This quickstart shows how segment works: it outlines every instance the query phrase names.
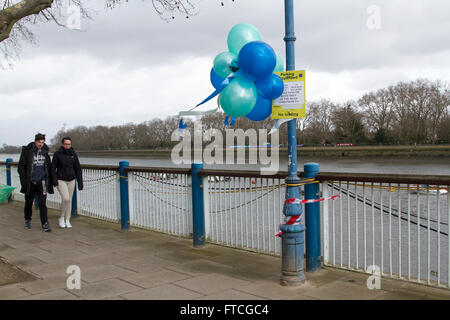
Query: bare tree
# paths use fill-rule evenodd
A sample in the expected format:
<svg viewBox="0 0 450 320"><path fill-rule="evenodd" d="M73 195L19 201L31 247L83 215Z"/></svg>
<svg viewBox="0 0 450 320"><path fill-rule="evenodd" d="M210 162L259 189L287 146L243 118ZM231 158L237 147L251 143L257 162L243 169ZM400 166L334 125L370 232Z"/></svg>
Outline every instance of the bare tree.
<svg viewBox="0 0 450 320"><path fill-rule="evenodd" d="M21 0L17 1L11 0L0 0L0 55L4 58L0 66L4 65L5 61L8 65L19 56L22 41L35 43L35 37L29 28L30 25L40 23L51 21L61 27L66 27L66 24L60 21L64 15L63 9L67 9L68 4L79 8L81 18L86 19L90 19L89 9L86 6L86 1L80 0ZM196 14L196 9L194 4L189 0L151 0L156 13L164 20L169 21L175 18L176 13L180 14L187 18ZM105 0L105 6L112 9L125 1L122 0Z"/></svg>
<svg viewBox="0 0 450 320"><path fill-rule="evenodd" d="M443 84L439 81L429 84L430 96L429 103L430 111L428 119L427 127L429 127L427 140L430 142L435 143L441 138L439 132L440 128L442 127L442 123L449 119L450 103L450 90L448 86ZM443 131L443 135L445 135Z"/></svg>
<svg viewBox="0 0 450 320"><path fill-rule="evenodd" d="M357 111L357 105L355 101L350 101L345 103L341 106L338 105L332 112L332 121L334 125L334 137L336 140L336 142L350 142L354 144L357 143L365 142L366 138L365 132L365 128L363 122L363 114Z"/></svg>
<svg viewBox="0 0 450 320"><path fill-rule="evenodd" d="M304 122L304 127L303 138L301 135L302 142L309 144L325 144L330 142L332 137L332 131L334 125L332 119L332 112L336 109L336 105L332 101L324 99L322 99L316 102L311 102L307 104L306 111L306 116Z"/></svg>
<svg viewBox="0 0 450 320"><path fill-rule="evenodd" d="M393 124L394 118L393 114L394 112L390 94L388 89L383 88L378 90L375 92L371 92L362 96L358 101L359 106L364 112L364 119L370 132L374 137L375 142L385 143L390 140L388 136Z"/></svg>

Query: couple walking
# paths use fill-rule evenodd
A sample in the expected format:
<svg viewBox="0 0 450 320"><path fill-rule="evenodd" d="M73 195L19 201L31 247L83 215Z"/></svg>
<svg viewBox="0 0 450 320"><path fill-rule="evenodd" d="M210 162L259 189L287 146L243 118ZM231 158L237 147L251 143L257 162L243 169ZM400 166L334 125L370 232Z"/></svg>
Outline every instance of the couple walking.
<svg viewBox="0 0 450 320"><path fill-rule="evenodd" d="M54 194L54 187L57 187L61 197L61 215L58 222L61 228L71 228L70 218L71 216L71 202L75 186L75 178L77 181L79 190L83 189L82 173L78 157L71 145L71 137L64 137L61 142L61 147L54 153L52 162L50 159L48 146L45 143L45 135L38 133L35 137L35 141L23 146L19 161L18 169L21 185L21 193L25 193L25 205L24 209L25 221L25 228L31 229L32 204L36 195L38 199L41 224L44 231L48 233L51 229L48 223L46 202L47 194Z"/></svg>

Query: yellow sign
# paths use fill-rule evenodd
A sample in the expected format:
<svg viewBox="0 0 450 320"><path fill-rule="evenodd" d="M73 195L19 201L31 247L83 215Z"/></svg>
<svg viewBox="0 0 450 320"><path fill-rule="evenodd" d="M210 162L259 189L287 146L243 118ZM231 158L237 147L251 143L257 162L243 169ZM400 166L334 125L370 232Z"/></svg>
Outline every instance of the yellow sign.
<svg viewBox="0 0 450 320"><path fill-rule="evenodd" d="M301 70L297 71L292 71L274 72L282 78L284 85L284 90L281 96L273 101L272 106L272 119L304 118L305 118L305 70Z"/></svg>

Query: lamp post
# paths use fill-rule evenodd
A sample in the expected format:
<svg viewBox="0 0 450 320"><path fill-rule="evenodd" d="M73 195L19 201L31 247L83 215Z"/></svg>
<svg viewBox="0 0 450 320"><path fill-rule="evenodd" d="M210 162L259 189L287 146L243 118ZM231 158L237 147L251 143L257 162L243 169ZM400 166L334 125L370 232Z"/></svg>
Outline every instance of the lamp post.
<svg viewBox="0 0 450 320"><path fill-rule="evenodd" d="M288 286L297 286L307 282L303 270L305 226L299 223L289 224L286 223L281 225L282 251L282 269L280 281L281 285ZM297 175L297 139L296 132L297 122L295 118L288 122L288 177L285 179L286 183L286 199L300 199L299 184L300 180ZM296 38L294 32L294 23L293 0L285 0L285 35L284 40L286 43L286 71L291 70L295 70L295 49L294 45ZM283 212L286 217L286 220L291 219L292 221L296 217L300 218L302 214L302 204L298 203L284 203Z"/></svg>

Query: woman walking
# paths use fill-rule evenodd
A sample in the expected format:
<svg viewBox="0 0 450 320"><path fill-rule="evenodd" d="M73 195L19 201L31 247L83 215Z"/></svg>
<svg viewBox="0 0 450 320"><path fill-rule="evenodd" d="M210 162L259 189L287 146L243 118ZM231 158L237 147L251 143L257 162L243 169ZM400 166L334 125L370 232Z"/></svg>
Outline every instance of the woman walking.
<svg viewBox="0 0 450 320"><path fill-rule="evenodd" d="M71 228L72 226L70 222L71 212L71 202L75 186L75 178L77 181L78 189L82 191L83 187L82 172L79 160L77 155L72 147L72 142L70 137L64 137L61 143L61 147L53 154L52 166L56 173L56 177L53 183L57 188L61 197L61 215L59 219L59 228Z"/></svg>

